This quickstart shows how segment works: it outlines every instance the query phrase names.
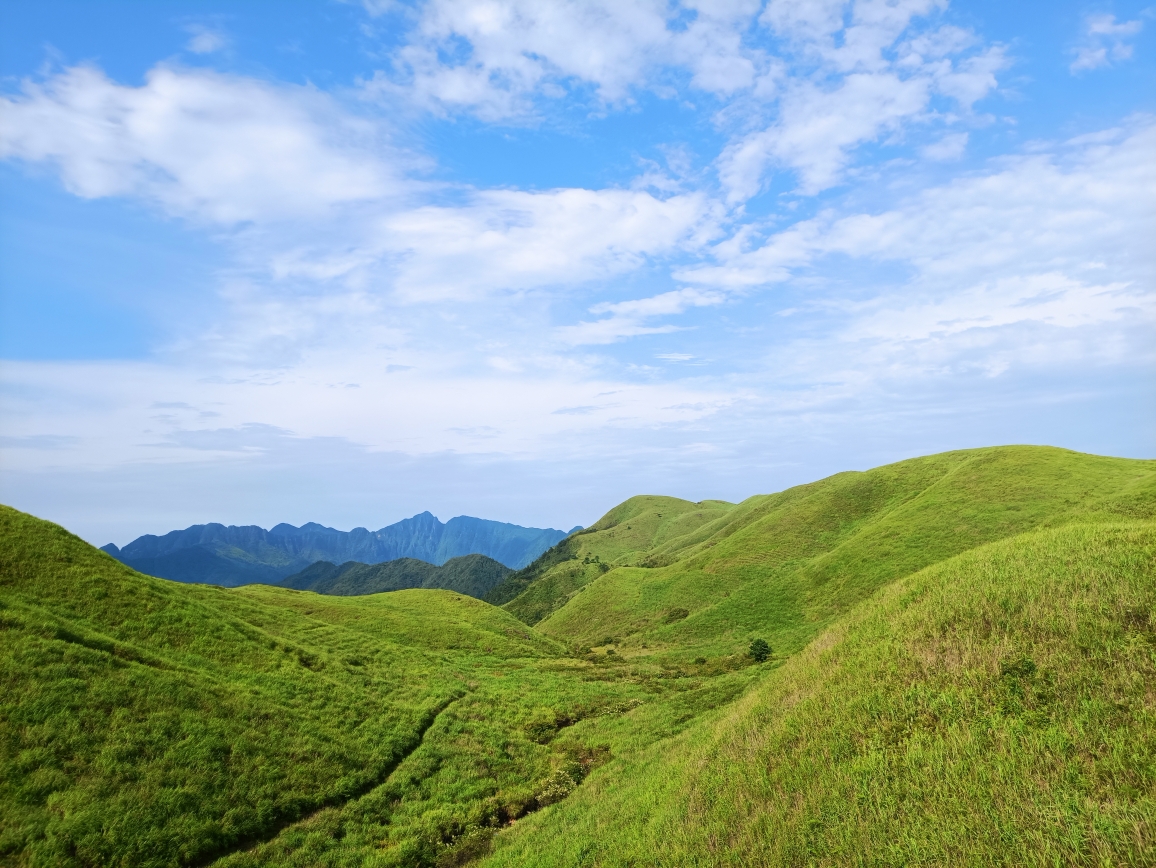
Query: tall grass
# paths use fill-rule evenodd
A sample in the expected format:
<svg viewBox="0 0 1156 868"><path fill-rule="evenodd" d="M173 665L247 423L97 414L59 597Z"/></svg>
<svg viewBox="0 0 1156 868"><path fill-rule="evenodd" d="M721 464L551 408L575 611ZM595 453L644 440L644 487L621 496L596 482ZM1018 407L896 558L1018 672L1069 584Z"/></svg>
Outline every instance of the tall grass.
<svg viewBox="0 0 1156 868"><path fill-rule="evenodd" d="M969 552L896 583L840 620L743 698L675 738L601 769L573 798L501 834L487 866L648 865L1152 865L1156 842L1156 523L1118 525L1077 525L1020 536Z"/></svg>

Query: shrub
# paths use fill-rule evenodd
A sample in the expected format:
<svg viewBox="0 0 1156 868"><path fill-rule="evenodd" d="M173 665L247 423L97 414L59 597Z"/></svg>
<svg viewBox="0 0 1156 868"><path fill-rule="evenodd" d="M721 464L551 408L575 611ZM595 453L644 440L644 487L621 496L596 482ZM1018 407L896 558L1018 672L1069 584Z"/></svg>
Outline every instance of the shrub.
<svg viewBox="0 0 1156 868"><path fill-rule="evenodd" d="M686 619L690 613L686 608L671 608L662 619L663 623L670 624Z"/></svg>
<svg viewBox="0 0 1156 868"><path fill-rule="evenodd" d="M751 642L749 649L749 655L758 663L763 663L770 657L772 652L770 647L766 641L760 637Z"/></svg>

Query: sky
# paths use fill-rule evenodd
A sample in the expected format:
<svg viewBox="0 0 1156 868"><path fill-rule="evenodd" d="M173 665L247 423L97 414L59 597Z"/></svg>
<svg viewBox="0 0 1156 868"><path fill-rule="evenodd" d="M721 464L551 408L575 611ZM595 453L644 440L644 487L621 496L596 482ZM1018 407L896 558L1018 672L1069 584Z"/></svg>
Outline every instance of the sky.
<svg viewBox="0 0 1156 868"><path fill-rule="evenodd" d="M0 4L0 501L59 523L97 545L205 522L380 527L424 510L560 528L587 524L635 493L736 500L841 473L946 450L1026 442L1135 458L1156 458L1156 6L1139 2L939 0L476 0L41 2Z"/></svg>

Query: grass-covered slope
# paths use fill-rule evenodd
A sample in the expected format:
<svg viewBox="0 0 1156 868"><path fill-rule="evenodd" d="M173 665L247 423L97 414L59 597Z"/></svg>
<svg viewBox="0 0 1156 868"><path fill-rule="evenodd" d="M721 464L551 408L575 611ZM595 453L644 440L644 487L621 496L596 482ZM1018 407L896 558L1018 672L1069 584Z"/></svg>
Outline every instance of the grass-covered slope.
<svg viewBox="0 0 1156 868"><path fill-rule="evenodd" d="M172 583L135 573L62 529L8 508L0 508L0 864L162 866L207 864L220 855L249 864L315 864L317 858L375 859L382 865L430 865L501 823L543 803L553 773L588 754L576 743L564 755L551 739L560 721L638 700L638 685L610 683L588 664L562 663L557 646L498 609L446 591L408 591L357 598L327 597L268 587L229 589ZM320 810L322 817L341 817L348 833L299 852L296 828Z"/></svg>
<svg viewBox="0 0 1156 868"><path fill-rule="evenodd" d="M734 505L721 501L691 502L663 496L635 496L613 509L592 526L571 535L549 550L528 567L510 576L486 596L487 600L508 610L526 623L537 623L564 604L580 589L615 565L642 563L653 565L665 562L665 551L678 549L699 530L727 513Z"/></svg>
<svg viewBox="0 0 1156 868"><path fill-rule="evenodd" d="M1033 532L969 551L896 582L854 609L735 704L665 742L640 750L595 772L574 796L500 834L486 866L1040 865L1152 865L1156 834L1156 522L1081 524Z"/></svg>
<svg viewBox="0 0 1156 868"><path fill-rule="evenodd" d="M320 561L280 582L279 586L336 595L361 595L416 588L451 590L478 598L483 597L514 571L486 555L473 554L450 559L440 566L410 558L403 558L378 564L350 562L339 565L324 561Z"/></svg>
<svg viewBox="0 0 1156 868"><path fill-rule="evenodd" d="M490 852L496 865L1142 864L1153 849L1156 630L1153 626L1156 464L1023 447L950 453L832 478L736 505L635 497L495 589L509 612L454 592L416 589L362 597L327 596L274 587L221 588L178 584L137 574L54 525L0 507L0 865L434 866L468 864ZM761 665L743 652L754 635L771 640L776 655ZM615 651L583 651L609 636Z"/></svg>
<svg viewBox="0 0 1156 868"><path fill-rule="evenodd" d="M1081 520L1113 520L1156 515L1156 462L1098 457L1045 447L1001 447L948 453L906 461L862 473L845 473L776 494L751 498L644 554L631 553L626 563L670 563L659 567L618 566L539 610L527 604L551 586L541 579L505 607L526 621L526 611L550 611L537 626L545 635L595 645L611 636L632 653L666 652L677 656L729 654L744 647L755 636L765 637L775 649L790 652L802 647L829 620L893 580L977 546L1039 527Z"/></svg>

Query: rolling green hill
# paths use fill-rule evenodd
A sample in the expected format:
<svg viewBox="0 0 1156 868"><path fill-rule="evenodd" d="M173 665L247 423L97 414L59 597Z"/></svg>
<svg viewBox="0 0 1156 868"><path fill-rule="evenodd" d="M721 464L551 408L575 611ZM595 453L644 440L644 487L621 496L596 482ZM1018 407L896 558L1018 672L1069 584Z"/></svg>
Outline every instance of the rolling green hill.
<svg viewBox="0 0 1156 868"><path fill-rule="evenodd" d="M740 700L672 738L641 749L595 772L570 799L501 833L485 866L886 865L1151 865L1156 846L1156 522L1081 524L1019 536L971 551L898 581L842 618Z"/></svg>
<svg viewBox="0 0 1156 868"><path fill-rule="evenodd" d="M956 864L1145 864L1156 842L1156 462L1106 458L1032 446L939 454L733 503L634 497L493 588L487 596L507 611L456 592L417 589L365 596L332 596L265 585L231 589L175 583L138 574L53 524L0 507L0 865L257 866ZM352 590L357 571L321 565L313 579ZM746 652L752 638L767 638L775 653L759 664Z"/></svg>
<svg viewBox="0 0 1156 868"><path fill-rule="evenodd" d="M563 604L579 589L608 570L612 564L654 563L665 562L667 549L678 546L697 530L726 514L734 505L721 501L705 501L698 504L669 497L637 496L621 504L589 528L575 532L548 550L533 563L509 577L485 596L488 601L505 607L528 624L536 623Z"/></svg>
<svg viewBox="0 0 1156 868"><path fill-rule="evenodd" d="M428 865L475 837L565 791L601 754L578 744L553 743L559 725L586 716L614 716L650 695L637 684L607 680L598 666L563 658L563 648L486 603L446 591L402 591L352 599L260 586L232 589L175 583L138 574L58 527L3 506L0 516L0 863L24 865L206 865L221 857L252 861L251 849L271 848L270 864L284 864L301 823L340 822L349 826L339 843L325 836L323 850L378 854L379 864ZM313 864L308 841L299 864Z"/></svg>
<svg viewBox="0 0 1156 868"><path fill-rule="evenodd" d="M717 502L695 504L671 499L635 498L612 511L589 529L564 541L487 597L494 602L518 579L540 570L504 608L553 638L596 646L609 637L629 653L668 653L680 658L731 653L759 635L769 640L774 648L793 653L833 618L889 582L974 547L1035 528L1077 521L1105 521L1156 516L1156 462L1097 457L1044 447L1005 447L955 452L906 461L862 473L844 473L773 495L756 496L734 506ZM633 545L640 534L653 533L654 546L643 552Z"/></svg>
<svg viewBox="0 0 1156 868"><path fill-rule="evenodd" d="M339 566L325 561L320 561L278 583L282 587L327 594L351 596L417 588L451 590L480 599L514 571L485 555L473 554L450 559L439 567L418 559L402 558L377 564L347 562Z"/></svg>

